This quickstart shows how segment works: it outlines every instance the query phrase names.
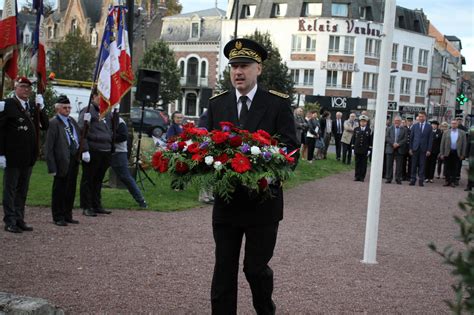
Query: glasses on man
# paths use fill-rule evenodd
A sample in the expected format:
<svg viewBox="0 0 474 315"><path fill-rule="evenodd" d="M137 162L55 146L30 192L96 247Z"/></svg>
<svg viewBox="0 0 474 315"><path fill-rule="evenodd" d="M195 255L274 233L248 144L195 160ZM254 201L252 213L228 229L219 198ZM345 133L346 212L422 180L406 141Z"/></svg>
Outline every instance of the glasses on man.
<svg viewBox="0 0 474 315"><path fill-rule="evenodd" d="M62 106L62 109L70 109L73 107L69 106Z"/></svg>

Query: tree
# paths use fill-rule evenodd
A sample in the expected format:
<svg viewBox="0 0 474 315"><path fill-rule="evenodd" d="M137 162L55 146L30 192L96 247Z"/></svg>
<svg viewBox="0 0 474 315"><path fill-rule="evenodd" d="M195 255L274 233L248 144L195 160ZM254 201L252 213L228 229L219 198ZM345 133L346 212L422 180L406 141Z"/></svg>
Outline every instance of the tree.
<svg viewBox="0 0 474 315"><path fill-rule="evenodd" d="M166 0L165 2L167 10L166 15L166 16L170 16L175 15L181 13L182 9L182 5L180 4L179 0Z"/></svg>
<svg viewBox="0 0 474 315"><path fill-rule="evenodd" d="M95 54L95 50L85 38L81 34L79 30L77 30L66 35L65 40L56 44L51 51L50 68L55 73L57 78L84 81L91 81L96 59Z"/></svg>
<svg viewBox="0 0 474 315"><path fill-rule="evenodd" d="M159 91L159 98L165 108L170 102L171 102L179 98L181 94L180 91L180 73L175 60L173 51L169 48L168 44L161 40L160 40L153 43L150 48L147 49L141 61L139 68L143 68L160 71L161 75Z"/></svg>
<svg viewBox="0 0 474 315"><path fill-rule="evenodd" d="M259 43L268 51L268 58L263 63L263 68L262 73L258 79L258 85L268 89L273 89L288 94L292 100L295 92L294 87L294 83L289 72L287 65L283 63L278 48L274 47L269 33L262 34L256 30L252 35L246 37ZM219 83L221 90L227 90L232 88L229 69L227 68L224 72L222 78Z"/></svg>
<svg viewBox="0 0 474 315"><path fill-rule="evenodd" d="M54 11L55 1L52 1L47 0L43 1L43 13L45 17L46 17ZM31 14L33 14L35 13L33 9L33 0L25 0L23 5L22 8L23 12Z"/></svg>

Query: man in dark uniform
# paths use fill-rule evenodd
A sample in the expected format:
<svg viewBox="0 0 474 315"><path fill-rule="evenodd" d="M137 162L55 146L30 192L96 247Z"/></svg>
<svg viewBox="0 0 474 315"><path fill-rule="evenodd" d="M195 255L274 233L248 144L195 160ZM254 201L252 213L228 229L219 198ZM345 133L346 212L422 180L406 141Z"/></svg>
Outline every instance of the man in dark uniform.
<svg viewBox="0 0 474 315"><path fill-rule="evenodd" d="M409 150L406 150L406 153L403 159L402 168L402 174L403 180L407 181L410 180L411 174L411 155L409 154ZM411 129L413 125L413 117L409 116L406 119L406 127L408 132L407 147L408 149L410 146L410 135Z"/></svg>
<svg viewBox="0 0 474 315"><path fill-rule="evenodd" d="M368 123L369 118L365 115L361 115L359 118L359 126L354 129L354 138L352 142L352 146L355 156L355 176L354 181L359 181L363 182L365 178L367 169L367 159L371 152L372 148L372 133Z"/></svg>
<svg viewBox="0 0 474 315"><path fill-rule="evenodd" d="M24 218L24 212L26 200L32 168L36 161L39 145L37 138L38 129L46 130L48 127L48 119L46 114L41 110L45 107L42 95L38 94L36 97L36 106L28 101L32 91L32 83L25 77L19 77L15 82L15 95L12 97L0 102L0 167L5 168L3 183L3 202L5 230L14 233L20 233L23 231L33 231L32 227L26 225Z"/></svg>
<svg viewBox="0 0 474 315"><path fill-rule="evenodd" d="M238 187L232 196L232 202L226 203L222 198L216 198L213 209L213 233L216 246L215 255L216 259L211 291L212 314L237 314L237 298L239 258L242 240L245 234L244 272L252 292L253 304L258 314L275 314L275 305L272 300L273 282L273 272L268 264L273 255L279 223L283 216L283 194L280 181L274 181L270 186L273 197L263 200L243 187ZM235 90L225 92L211 98L208 111L208 130L220 129L220 122L227 121L251 132L261 129L273 135L278 135L280 142L285 144L289 152L297 148L297 143L295 125L288 95L273 91L266 91L257 86L257 77L261 74L263 61L267 58L267 53L261 45L248 39L236 39L229 42L224 49L224 54L229 60L231 81Z"/></svg>
<svg viewBox="0 0 474 315"><path fill-rule="evenodd" d="M466 138L468 144L469 142L469 130L463 123L463 117L461 116L456 116L456 119L458 123L458 128L466 133ZM462 165L463 161L461 160L459 160L458 165L458 169L457 169L455 185L458 187L461 176Z"/></svg>
<svg viewBox="0 0 474 315"><path fill-rule="evenodd" d="M426 176L425 182L433 183L434 176L436 168L436 164L438 160L438 156L440 152L440 148L442 136L442 132L439 128L439 121L433 120L429 123L431 123L433 136L433 140L432 144L431 155L426 159L425 172L425 178Z"/></svg>

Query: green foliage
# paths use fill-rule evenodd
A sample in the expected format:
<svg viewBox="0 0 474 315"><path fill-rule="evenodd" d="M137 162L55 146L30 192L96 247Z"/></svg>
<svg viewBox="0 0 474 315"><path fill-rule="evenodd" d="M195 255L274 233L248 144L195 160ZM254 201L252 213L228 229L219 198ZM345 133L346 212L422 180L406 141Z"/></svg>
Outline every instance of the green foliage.
<svg viewBox="0 0 474 315"><path fill-rule="evenodd" d="M320 109L320 105L317 101L316 103L305 103L304 108L305 113L313 110L317 111L319 114Z"/></svg>
<svg viewBox="0 0 474 315"><path fill-rule="evenodd" d="M283 62L280 54L278 48L273 45L269 33L261 33L256 31L251 35L245 37L260 43L265 48L268 53L268 59L263 62L263 69L261 74L258 79L258 84L266 89L270 89L289 94L291 101L295 92L294 87L294 83L290 75L287 65ZM232 88L230 77L230 72L229 68L226 68L219 83L219 90L228 90Z"/></svg>
<svg viewBox="0 0 474 315"><path fill-rule="evenodd" d="M170 16L175 15L181 13L183 7L182 6L179 0L165 0L165 4L167 9L166 14L166 16Z"/></svg>
<svg viewBox="0 0 474 315"><path fill-rule="evenodd" d="M57 78L62 79L85 81L91 81L92 79L96 59L95 54L95 50L86 39L86 38L82 36L79 29L75 32L71 32L65 36L65 40L56 44L51 51L50 70L54 72Z"/></svg>
<svg viewBox="0 0 474 315"><path fill-rule="evenodd" d="M446 301L453 313L457 314L470 313L474 313L474 234L474 194L470 193L466 201L459 204L460 209L464 212L464 216L454 216L455 223L459 226L459 234L455 238L465 247L460 250L454 250L450 245L446 247L440 252L432 242L429 246L432 250L439 254L444 259L444 263L454 268L451 273L457 278L457 282L452 287L455 293L455 301Z"/></svg>
<svg viewBox="0 0 474 315"><path fill-rule="evenodd" d="M164 107L168 106L169 103L179 98L181 94L180 89L180 72L174 58L173 52L165 41L160 40L153 43L146 51L141 61L139 68L144 68L153 70L157 70L161 72L161 79L159 95L161 101Z"/></svg>

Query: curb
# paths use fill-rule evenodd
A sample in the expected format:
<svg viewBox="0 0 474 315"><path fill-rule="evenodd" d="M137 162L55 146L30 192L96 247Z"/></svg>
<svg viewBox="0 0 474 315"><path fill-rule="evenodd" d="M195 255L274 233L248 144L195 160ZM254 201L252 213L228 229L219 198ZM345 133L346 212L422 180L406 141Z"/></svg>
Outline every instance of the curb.
<svg viewBox="0 0 474 315"><path fill-rule="evenodd" d="M36 298L24 296L20 296L4 292L0 292L0 315L6 314L23 315L64 315L65 311L52 305L46 300L41 298Z"/></svg>

